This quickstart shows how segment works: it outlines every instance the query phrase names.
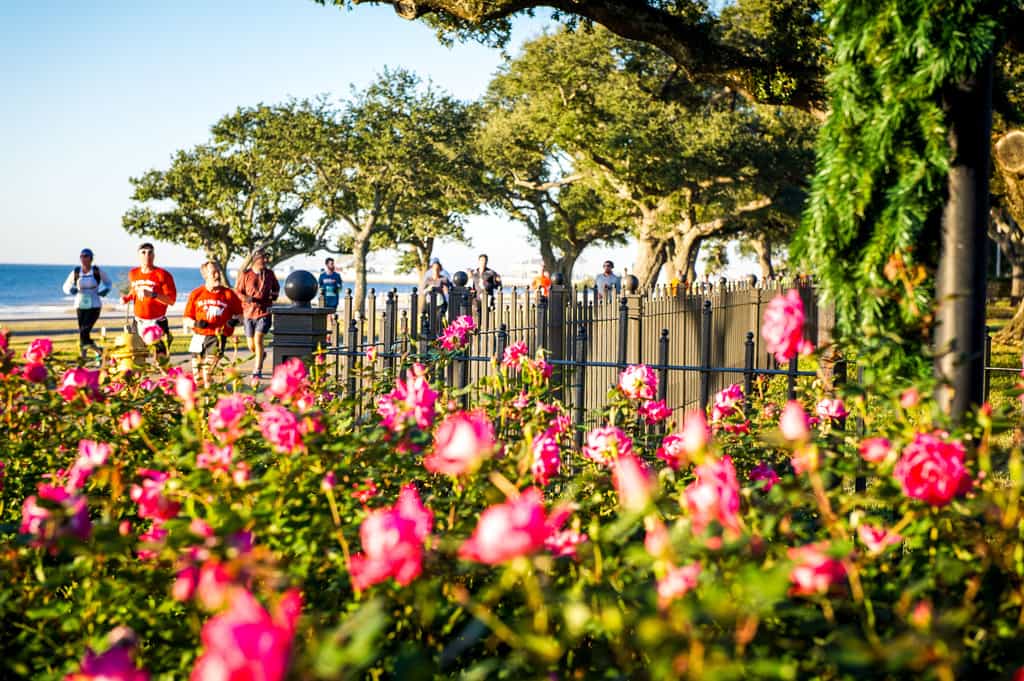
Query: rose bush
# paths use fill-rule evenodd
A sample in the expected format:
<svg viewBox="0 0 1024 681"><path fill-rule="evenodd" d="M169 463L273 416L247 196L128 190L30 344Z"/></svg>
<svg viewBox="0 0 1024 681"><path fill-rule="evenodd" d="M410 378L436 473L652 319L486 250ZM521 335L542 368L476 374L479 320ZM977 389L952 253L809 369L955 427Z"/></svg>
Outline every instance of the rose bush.
<svg viewBox="0 0 1024 681"><path fill-rule="evenodd" d="M963 425L949 424L929 405L923 384L912 411L894 394L826 394L812 385L790 404L779 388L760 383L752 395L733 385L716 397L708 414L684 412L651 421L652 374L634 366L609 392L610 407L583 425L583 449L574 447L575 427L548 382L551 364L517 344L476 387L468 410L442 378L451 355L474 329L463 323L428 357L410 357L355 399L340 398L319 366L284 365L264 392L238 382L207 392L179 370L153 376L122 376L56 365L40 342L29 359L0 355L0 575L0 676L48 679L395 678L698 678L719 679L1010 678L1023 661L1018 640L1024 602L1023 514L1024 460L1009 431L1021 436L1020 413L983 411ZM781 353L800 353L803 339L784 314L799 302L791 297L772 308ZM22 368L30 362L47 368L43 381L28 380Z"/></svg>

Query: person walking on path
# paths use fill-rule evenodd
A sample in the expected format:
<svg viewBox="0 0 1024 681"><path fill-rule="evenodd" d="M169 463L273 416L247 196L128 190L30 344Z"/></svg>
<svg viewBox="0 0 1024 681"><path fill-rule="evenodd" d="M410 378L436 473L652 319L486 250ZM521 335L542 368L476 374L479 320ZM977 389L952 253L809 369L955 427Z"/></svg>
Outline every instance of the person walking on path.
<svg viewBox="0 0 1024 681"><path fill-rule="evenodd" d="M192 321L193 334L189 349L192 356L193 374L200 379L204 387L209 388L216 366L224 353L227 337L232 335L236 326L240 325L243 312L241 300L234 290L225 285L224 278L219 266L212 262L206 262L199 268L205 283L190 293L184 311L184 317Z"/></svg>
<svg viewBox="0 0 1024 681"><path fill-rule="evenodd" d="M530 288L547 298L549 295L552 282L548 272L546 266L542 264L540 269L540 273L532 280Z"/></svg>
<svg viewBox="0 0 1024 681"><path fill-rule="evenodd" d="M598 298L603 299L609 295L613 289L617 293L621 293L621 277L613 273L614 265L612 261L608 260L603 263L603 270L595 277L595 285L597 290Z"/></svg>
<svg viewBox="0 0 1024 681"><path fill-rule="evenodd" d="M102 311L102 303L101 298L106 296L111 289L111 281L108 275L93 263L94 254L90 248L83 248L80 254L80 265L73 268L63 286L64 294L76 296L74 302L78 324L80 355L83 361L89 349L99 355L101 351L91 338L91 333Z"/></svg>
<svg viewBox="0 0 1024 681"><path fill-rule="evenodd" d="M429 260L429 268L424 277L421 289L421 294L424 299L424 305L428 304L430 291L438 293L440 299L438 303L440 315L444 315L448 306L448 297L452 284L450 276L448 272L444 270L438 258L434 257Z"/></svg>
<svg viewBox="0 0 1024 681"><path fill-rule="evenodd" d="M152 243L143 243L138 250L141 264L129 272L130 292L121 298L124 303L132 302L137 331L145 339L154 335L145 333L147 327L158 327L162 333L156 334L157 354L167 357L173 340L166 314L167 308L176 302L177 293L173 276L165 270L154 265L155 251Z"/></svg>
<svg viewBox="0 0 1024 681"><path fill-rule="evenodd" d="M318 283L323 296L323 307L335 311L338 305L343 283L340 273L335 270L335 262L333 258L328 257L325 261L325 269L320 273Z"/></svg>
<svg viewBox="0 0 1024 681"><path fill-rule="evenodd" d="M245 330L248 348L254 355L254 365L253 378L262 379L263 367L265 356L265 336L271 329L271 319L270 310L280 293L279 283L273 271L266 266L266 253L261 248L253 254L250 267L240 274L236 283L235 290L242 300Z"/></svg>
<svg viewBox="0 0 1024 681"><path fill-rule="evenodd" d="M501 275L487 265L489 261L487 254L480 254L478 261L478 267L472 271L472 287L474 291L478 309L485 307L492 307L495 291L501 288Z"/></svg>

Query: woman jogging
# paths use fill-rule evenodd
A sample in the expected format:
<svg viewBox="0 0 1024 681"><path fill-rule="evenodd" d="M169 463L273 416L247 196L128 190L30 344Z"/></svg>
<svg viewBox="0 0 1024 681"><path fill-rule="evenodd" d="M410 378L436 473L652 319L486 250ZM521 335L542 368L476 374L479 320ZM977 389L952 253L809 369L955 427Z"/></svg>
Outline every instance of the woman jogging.
<svg viewBox="0 0 1024 681"><path fill-rule="evenodd" d="M192 356L193 374L201 379L202 385L208 389L215 368L224 352L227 337L233 334L235 327L241 325L242 303L235 291L225 285L223 274L214 262L206 262L199 268L205 283L190 293L183 316L193 322L193 335L189 349Z"/></svg>
<svg viewBox="0 0 1024 681"><path fill-rule="evenodd" d="M84 362L87 350L91 350L100 355L101 351L91 338L91 332L97 321L102 310L101 298L106 296L111 288L111 281L108 275L93 264L93 251L85 247L80 254L80 265L73 268L63 286L65 294L75 296L75 306L79 333L80 355Z"/></svg>

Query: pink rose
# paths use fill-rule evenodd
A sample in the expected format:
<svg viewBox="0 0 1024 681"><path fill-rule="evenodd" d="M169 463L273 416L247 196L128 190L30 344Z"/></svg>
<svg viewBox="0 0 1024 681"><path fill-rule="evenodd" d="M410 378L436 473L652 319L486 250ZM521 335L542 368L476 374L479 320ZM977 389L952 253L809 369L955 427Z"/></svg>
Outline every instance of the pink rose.
<svg viewBox="0 0 1024 681"><path fill-rule="evenodd" d="M180 504L169 499L163 494L166 483L170 477L169 473L143 468L139 468L136 473L142 478L142 483L132 485L130 492L130 497L138 506L138 515L142 518L148 518L157 521L163 521L175 518L180 510Z"/></svg>
<svg viewBox="0 0 1024 681"><path fill-rule="evenodd" d="M664 400L649 400L642 403L638 409L639 414L647 424L651 425L659 423L667 419L672 415L672 411L668 408Z"/></svg>
<svg viewBox="0 0 1024 681"><path fill-rule="evenodd" d="M240 424L246 413L250 401L238 394L220 397L208 416L208 425L212 434L222 442L231 443L238 439L242 434Z"/></svg>
<svg viewBox="0 0 1024 681"><path fill-rule="evenodd" d="M154 323L143 327L140 333L143 342L147 345L153 345L160 341L164 336L164 332L162 328Z"/></svg>
<svg viewBox="0 0 1024 681"><path fill-rule="evenodd" d="M51 340L47 338L38 338L33 340L24 353L24 357L27 363L32 364L41 364L46 358L52 354L53 349L53 345Z"/></svg>
<svg viewBox="0 0 1024 681"><path fill-rule="evenodd" d="M902 392L900 398L900 405L905 409L909 409L917 405L920 401L920 393L916 387L910 387Z"/></svg>
<svg viewBox="0 0 1024 681"><path fill-rule="evenodd" d="M90 537L92 528L86 498L70 492L64 488L40 482L37 486L37 495L32 495L25 499L22 509L22 518L19 533L33 536L32 546L50 546L58 537L69 536L84 541ZM58 510L52 510L39 504L40 499L60 505Z"/></svg>
<svg viewBox="0 0 1024 681"><path fill-rule="evenodd" d="M119 627L110 632L108 638L111 644L108 650L98 655L87 647L78 672L66 675L64 681L149 681L149 673L135 665L132 657L135 647L135 633L127 627Z"/></svg>
<svg viewBox="0 0 1024 681"><path fill-rule="evenodd" d="M90 440L80 440L78 447L79 454L75 462L67 472L68 480L66 487L70 493L82 488L93 470L105 464L113 450L109 444L97 442Z"/></svg>
<svg viewBox="0 0 1024 681"><path fill-rule="evenodd" d="M48 376L48 371L45 365L40 363L30 363L24 365L21 369L22 376L28 381L34 383L41 383L45 382Z"/></svg>
<svg viewBox="0 0 1024 681"><path fill-rule="evenodd" d="M321 480L321 490L325 492L333 490L337 484L336 474L332 471L328 471Z"/></svg>
<svg viewBox="0 0 1024 681"><path fill-rule="evenodd" d="M442 348L449 351L461 349L467 345L469 335L476 327L475 322L471 316L463 315L453 320L445 329L438 339Z"/></svg>
<svg viewBox="0 0 1024 681"><path fill-rule="evenodd" d="M741 527L739 516L740 502L740 490L734 467L729 456L725 456L719 461L708 461L695 469L695 480L686 487L684 494L687 509L689 513L694 534L703 534L714 520L732 534L739 534Z"/></svg>
<svg viewBox="0 0 1024 681"><path fill-rule="evenodd" d="M354 587L361 590L391 578L404 587L420 576L422 568L423 545L430 532L433 521L433 513L423 505L414 486L407 485L402 488L398 500L393 507L374 510L364 520L360 528L360 536L364 553L352 555L350 563L350 574Z"/></svg>
<svg viewBox="0 0 1024 681"><path fill-rule="evenodd" d="M766 343L766 350L775 355L776 360L780 363L786 362L802 353L806 353L808 342L803 339L803 329L805 318L803 304L798 291L793 288L784 295L777 296L767 306L764 312L761 333Z"/></svg>
<svg viewBox="0 0 1024 681"><path fill-rule="evenodd" d="M404 381L400 379L396 381L396 386L391 392L377 398L377 410L382 419L382 425L391 432L398 434L403 433L411 421L415 422L416 427L421 430L427 430L433 425L437 394L431 387L425 376L425 368L420 365L414 365Z"/></svg>
<svg viewBox="0 0 1024 681"><path fill-rule="evenodd" d="M250 479L250 468L248 462L242 461L236 464L234 469L232 472L232 480L234 484L240 487L244 486Z"/></svg>
<svg viewBox="0 0 1024 681"><path fill-rule="evenodd" d="M294 414L284 407L265 403L263 412L258 416L259 427L264 438L273 445L276 451L283 453L293 453L304 448L301 424Z"/></svg>
<svg viewBox="0 0 1024 681"><path fill-rule="evenodd" d="M625 509L631 511L641 511L650 503L652 495L657 487L657 483L643 463L633 455L619 456L611 465L613 484L618 494L620 505Z"/></svg>
<svg viewBox="0 0 1024 681"><path fill-rule="evenodd" d="M628 398L638 400L653 400L657 394L658 378L656 372L650 367L646 365L634 365L626 368L620 374L618 386L622 393Z"/></svg>
<svg viewBox="0 0 1024 681"><path fill-rule="evenodd" d="M571 557L575 558L577 555L577 547L582 543L588 541L588 536L584 533L580 533L571 529L566 529L553 534L546 539L544 545L555 557Z"/></svg>
<svg viewBox="0 0 1024 681"><path fill-rule="evenodd" d="M273 615L269 614L247 589L236 589L232 594L228 609L210 619L204 624L201 634L203 652L196 662L191 675L192 681L221 681L227 679L257 679L261 681L280 681L285 678L290 661L292 643L298 618L301 613L302 599L297 590L291 590L282 596Z"/></svg>
<svg viewBox="0 0 1024 681"><path fill-rule="evenodd" d="M455 476L473 473L487 455L491 453L495 446L494 427L482 409L470 412L461 412L448 416L437 428L434 439L434 450L432 454L424 458L424 466L431 472Z"/></svg>
<svg viewBox="0 0 1024 681"><path fill-rule="evenodd" d="M862 523L857 528L858 536L863 544L867 547L871 555L879 555L888 547L895 544L899 544L903 538L899 534L888 531L886 528Z"/></svg>
<svg viewBox="0 0 1024 681"><path fill-rule="evenodd" d="M762 461L750 471L749 478L753 482L765 481L761 488L763 492L767 493L780 481L780 477L770 465Z"/></svg>
<svg viewBox="0 0 1024 681"><path fill-rule="evenodd" d="M819 542L787 550L787 555L794 565L790 573L790 580L793 585L790 591L790 595L821 595L827 593L832 586L844 578L846 574L846 570L841 561L831 558L827 553L829 546L827 542Z"/></svg>
<svg viewBox="0 0 1024 681"><path fill-rule="evenodd" d="M892 452L892 447L890 442L887 438L881 437L867 438L861 442L859 448L859 453L864 460L873 463L880 463L886 460Z"/></svg>
<svg viewBox="0 0 1024 681"><path fill-rule="evenodd" d="M608 467L612 461L620 456L629 455L633 453L631 438L620 429L614 426L606 426L592 429L587 436L587 441L583 448L583 455L597 464Z"/></svg>
<svg viewBox="0 0 1024 681"><path fill-rule="evenodd" d="M133 409L123 414L118 421L119 429L125 434L133 432L141 426L142 422L142 416L139 411Z"/></svg>
<svg viewBox="0 0 1024 681"><path fill-rule="evenodd" d="M680 598L690 591L697 587L701 570L701 563L696 562L680 567L669 566L664 577L657 581L658 605L660 609L665 609L675 600Z"/></svg>
<svg viewBox="0 0 1024 681"><path fill-rule="evenodd" d="M275 367L270 383L265 392L266 396L284 400L288 400L300 393L304 392L308 385L308 372L301 359L293 357Z"/></svg>
<svg viewBox="0 0 1024 681"><path fill-rule="evenodd" d="M531 448L532 457L531 472L536 483L542 486L546 486L552 477L558 474L561 462L559 445L555 437L548 432L534 438Z"/></svg>
<svg viewBox="0 0 1024 681"><path fill-rule="evenodd" d="M510 370L519 368L525 359L529 359L528 348L526 341L518 341L505 348L501 363L502 367Z"/></svg>
<svg viewBox="0 0 1024 681"><path fill-rule="evenodd" d="M668 530L661 518L652 514L644 517L645 534L644 545L645 549L652 558L659 559L665 558L668 554L671 548L671 544Z"/></svg>
<svg viewBox="0 0 1024 681"><path fill-rule="evenodd" d="M791 399L787 403L780 417L779 424L780 429L784 438L791 442L804 442L808 440L810 436L810 425L808 416L799 402Z"/></svg>
<svg viewBox="0 0 1024 681"><path fill-rule="evenodd" d="M80 367L67 370L62 377L61 384L57 391L66 401L72 401L77 395L84 393L86 400L99 398L99 370L88 370Z"/></svg>
<svg viewBox="0 0 1024 681"><path fill-rule="evenodd" d="M472 536L462 544L459 550L459 558L490 564L500 564L520 556L528 555L542 548L549 537L560 528L567 514L554 512L550 517L546 515L540 490L532 487L521 493L519 497L500 504L494 505L483 511Z"/></svg>
<svg viewBox="0 0 1024 681"><path fill-rule="evenodd" d="M197 456L196 462L197 468L208 469L212 472L219 472L228 473L233 459L233 447L230 443L219 447L211 442L203 442L203 449Z"/></svg>
<svg viewBox="0 0 1024 681"><path fill-rule="evenodd" d="M840 419L848 416L848 412L843 401L837 398L824 398L816 405L816 413L823 419Z"/></svg>
<svg viewBox="0 0 1024 681"><path fill-rule="evenodd" d="M185 407L186 411L191 411L195 406L196 383L194 377L190 374L182 372L174 379L174 390L176 395Z"/></svg>
<svg viewBox="0 0 1024 681"><path fill-rule="evenodd" d="M936 433L917 433L912 442L905 446L901 456L894 469L893 474L908 497L921 500L933 506L944 506L969 488L972 481L964 465L965 449L962 443L955 441L945 441Z"/></svg>
<svg viewBox="0 0 1024 681"><path fill-rule="evenodd" d="M366 349L365 354L365 358L367 362L373 363L376 361L378 354L378 349L376 345L371 345Z"/></svg>
<svg viewBox="0 0 1024 681"><path fill-rule="evenodd" d="M704 451L710 439L710 431L703 412L699 411L690 411L685 416L683 429L680 434L670 434L664 437L655 455L666 462L671 467L676 470L688 464L691 457L698 455Z"/></svg>

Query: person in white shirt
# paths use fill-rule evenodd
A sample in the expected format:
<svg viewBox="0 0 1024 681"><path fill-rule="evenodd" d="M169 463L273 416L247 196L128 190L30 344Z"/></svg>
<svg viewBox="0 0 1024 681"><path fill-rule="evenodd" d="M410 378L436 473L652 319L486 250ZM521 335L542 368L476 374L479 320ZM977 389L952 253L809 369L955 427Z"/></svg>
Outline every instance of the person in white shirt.
<svg viewBox="0 0 1024 681"><path fill-rule="evenodd" d="M613 289L617 292L621 292L621 277L613 273L614 265L612 261L608 260L603 263L603 271L596 276L595 283L599 299L602 299L609 295Z"/></svg>
<svg viewBox="0 0 1024 681"><path fill-rule="evenodd" d="M108 275L92 262L94 255L91 249L85 247L80 254L80 265L75 267L69 274L63 286L64 294L75 296L74 304L76 311L79 333L80 353L83 358L89 348L98 354L100 350L92 340L91 333L102 311L102 298L108 294L111 288L111 281Z"/></svg>

